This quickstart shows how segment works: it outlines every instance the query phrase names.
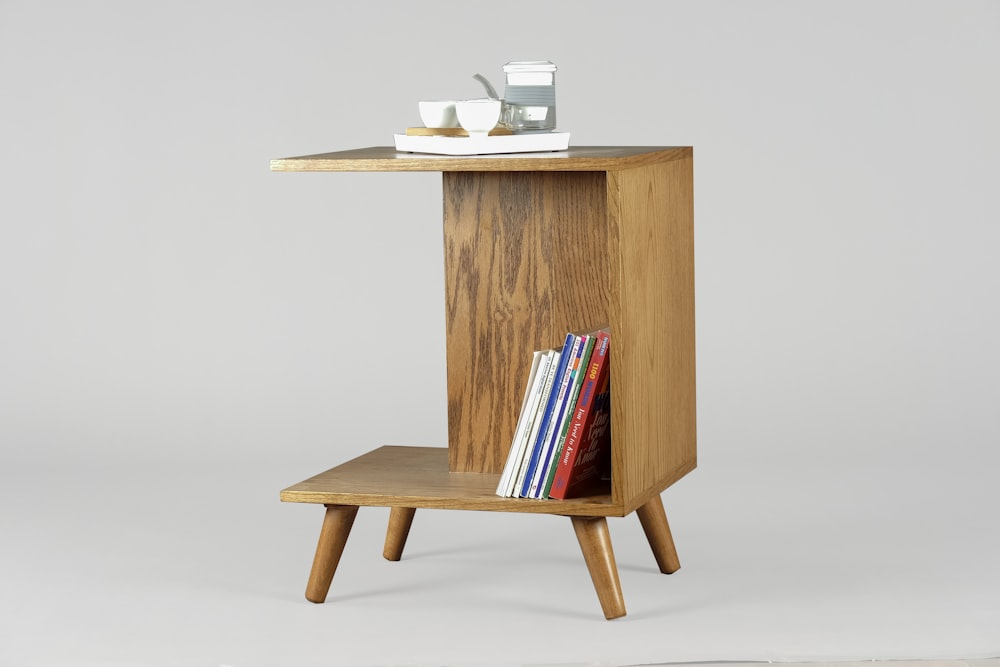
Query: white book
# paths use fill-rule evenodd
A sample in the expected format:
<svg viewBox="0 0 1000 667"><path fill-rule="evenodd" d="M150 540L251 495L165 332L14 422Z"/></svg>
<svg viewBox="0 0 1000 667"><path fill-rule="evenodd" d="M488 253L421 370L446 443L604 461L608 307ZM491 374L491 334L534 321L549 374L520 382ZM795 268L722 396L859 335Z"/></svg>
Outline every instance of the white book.
<svg viewBox="0 0 1000 667"><path fill-rule="evenodd" d="M547 379L552 363L552 350L544 350L541 354L529 396L528 403L523 412L525 416L524 426L516 441L516 450L512 451L513 459L513 464L510 475L501 495L508 497L517 497L518 478L523 478L524 459L528 448L529 438L536 420L544 385Z"/></svg>
<svg viewBox="0 0 1000 667"><path fill-rule="evenodd" d="M544 419L540 418L548 401L549 396L552 390L556 372L561 354L561 350L552 349L550 353L550 363L539 396L539 403L536 410L536 417L533 421L532 426L525 444L525 449L522 459L522 463L511 493L512 497L520 497L530 464L530 459L533 452L533 446L538 437L538 432Z"/></svg>
<svg viewBox="0 0 1000 667"><path fill-rule="evenodd" d="M533 357L515 431L507 460L496 491L497 495L506 496L505 490L509 484L513 469L515 468L517 451L525 428L525 422L529 420L526 411L530 398L540 360L543 355L543 351L534 351Z"/></svg>

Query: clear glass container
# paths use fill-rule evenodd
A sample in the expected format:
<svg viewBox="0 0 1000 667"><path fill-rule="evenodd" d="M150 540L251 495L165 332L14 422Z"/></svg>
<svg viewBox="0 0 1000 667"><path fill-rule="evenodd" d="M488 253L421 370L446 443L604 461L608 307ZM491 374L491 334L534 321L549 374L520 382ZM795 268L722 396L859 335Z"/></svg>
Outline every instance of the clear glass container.
<svg viewBox="0 0 1000 667"><path fill-rule="evenodd" d="M550 131L556 128L555 76L556 66L548 61L514 61L504 65L506 80L501 118L501 124L515 132L538 131Z"/></svg>

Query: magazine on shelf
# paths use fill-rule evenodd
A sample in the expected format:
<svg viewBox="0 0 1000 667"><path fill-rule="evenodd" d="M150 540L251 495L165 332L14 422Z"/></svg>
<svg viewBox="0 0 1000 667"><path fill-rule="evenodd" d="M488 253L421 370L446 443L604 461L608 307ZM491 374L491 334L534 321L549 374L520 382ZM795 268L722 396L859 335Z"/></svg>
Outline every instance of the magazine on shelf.
<svg viewBox="0 0 1000 667"><path fill-rule="evenodd" d="M596 332L594 346L581 389L572 423L569 428L563 450L559 458L549 497L556 499L564 499L592 491L601 485L603 476L609 471L611 427L610 420L610 334L607 329Z"/></svg>
<svg viewBox="0 0 1000 667"><path fill-rule="evenodd" d="M596 335L589 334L584 336L584 346L578 362L578 367L575 373L572 391L569 397L558 440L548 463L548 469L544 486L541 492L541 497L548 498L554 481L555 474L558 468L558 462L565 447L565 442L574 418L580 393L592 353Z"/></svg>

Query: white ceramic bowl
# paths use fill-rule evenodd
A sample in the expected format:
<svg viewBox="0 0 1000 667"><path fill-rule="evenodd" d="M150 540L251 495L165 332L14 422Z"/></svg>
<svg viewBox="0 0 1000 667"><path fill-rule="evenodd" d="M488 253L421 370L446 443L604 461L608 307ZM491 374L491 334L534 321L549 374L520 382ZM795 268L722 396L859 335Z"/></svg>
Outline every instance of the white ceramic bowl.
<svg viewBox="0 0 1000 667"><path fill-rule="evenodd" d="M433 101L418 101L420 117L425 126L429 128L453 128L458 126L458 122L456 114L456 102L448 100L437 100Z"/></svg>
<svg viewBox="0 0 1000 667"><path fill-rule="evenodd" d="M501 110L501 101L496 99L476 99L456 102L455 108L458 122L472 137L485 136L498 124Z"/></svg>

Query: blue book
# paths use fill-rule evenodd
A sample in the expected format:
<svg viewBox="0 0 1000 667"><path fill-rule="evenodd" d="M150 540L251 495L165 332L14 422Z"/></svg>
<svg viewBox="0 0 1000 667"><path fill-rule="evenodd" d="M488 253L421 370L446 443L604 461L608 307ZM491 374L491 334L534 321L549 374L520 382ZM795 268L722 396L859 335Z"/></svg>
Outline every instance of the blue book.
<svg viewBox="0 0 1000 667"><path fill-rule="evenodd" d="M578 365L580 353L582 349L583 338L575 335L569 361L565 366L564 375L557 380L557 385L552 391L558 390L558 395L553 407L552 417L548 425L547 433L543 442L538 464L535 471L529 490L529 496L533 498L543 498L539 491L544 486L552 453L561 432L561 427L565 414L567 401L572 388L574 373Z"/></svg>
<svg viewBox="0 0 1000 667"><path fill-rule="evenodd" d="M541 415L541 420L537 437L531 445L531 455L528 461L524 482L518 495L522 497L529 497L530 486L543 449L548 424L553 418L554 407L556 403L558 391L554 389L549 395L544 411ZM567 335L555 373L556 383L564 375L567 365L570 361L573 345L576 337L571 333Z"/></svg>

